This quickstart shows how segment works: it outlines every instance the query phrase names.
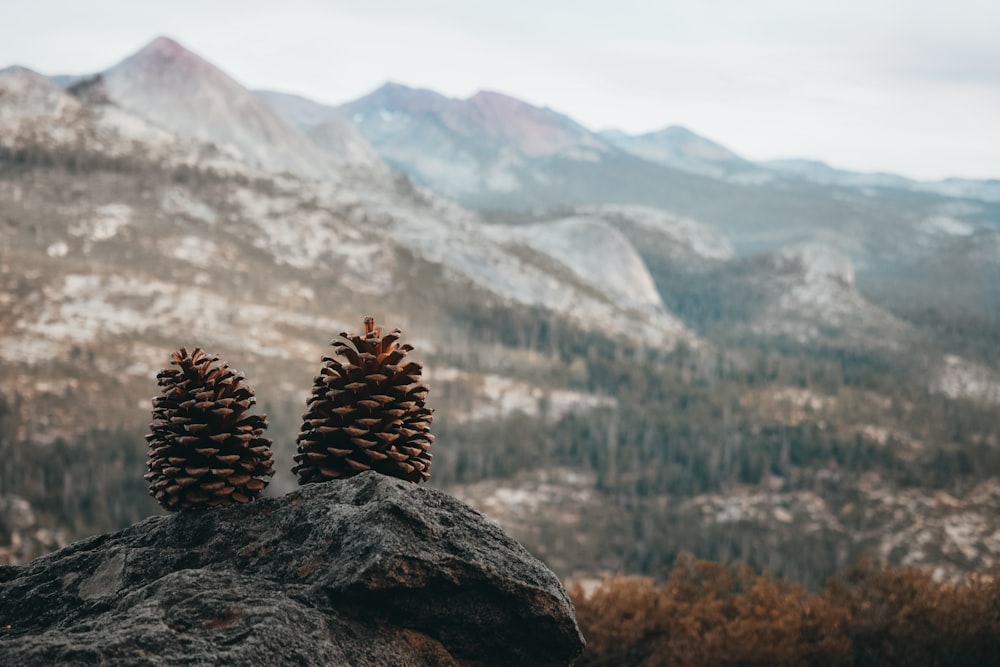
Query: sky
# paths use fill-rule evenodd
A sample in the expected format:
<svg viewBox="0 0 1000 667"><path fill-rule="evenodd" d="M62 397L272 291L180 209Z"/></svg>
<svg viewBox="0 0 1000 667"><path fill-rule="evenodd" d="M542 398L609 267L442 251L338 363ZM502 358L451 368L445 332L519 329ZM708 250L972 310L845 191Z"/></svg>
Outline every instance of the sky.
<svg viewBox="0 0 1000 667"><path fill-rule="evenodd" d="M95 72L107 68L161 34L176 39L247 86L291 92L334 105L358 98L389 80L462 98L482 89L495 90L564 113L593 130L615 128L638 134L680 124L754 160L798 157L823 160L839 168L897 173L917 178L1000 178L1000 5L996 0L697 0L677 1L505 0L501 2L466 0L357 1L327 0L169 0L0 0L0 68L17 63L47 74Z"/></svg>

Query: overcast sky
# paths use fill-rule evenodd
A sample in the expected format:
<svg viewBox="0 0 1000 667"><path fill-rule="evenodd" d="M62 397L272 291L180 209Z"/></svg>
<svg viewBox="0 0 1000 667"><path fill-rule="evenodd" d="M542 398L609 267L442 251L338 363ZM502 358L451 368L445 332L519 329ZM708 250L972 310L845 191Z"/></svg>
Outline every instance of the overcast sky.
<svg viewBox="0 0 1000 667"><path fill-rule="evenodd" d="M94 0L0 0L0 67L19 63L47 74L92 72L108 67L161 34L173 37L250 87L294 92L331 104L359 97L389 80L463 97L483 88L499 91L561 112L594 129L616 127L636 134L680 123L752 159L805 157L860 171L888 171L925 179L946 177L1000 178L1000 0L799 0L577 1L375 0L242 0Z"/></svg>

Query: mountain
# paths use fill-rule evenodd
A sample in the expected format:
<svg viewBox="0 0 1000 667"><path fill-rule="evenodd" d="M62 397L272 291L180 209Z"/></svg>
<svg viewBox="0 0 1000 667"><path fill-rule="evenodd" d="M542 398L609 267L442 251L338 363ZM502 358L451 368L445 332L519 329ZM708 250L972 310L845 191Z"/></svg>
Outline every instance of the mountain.
<svg viewBox="0 0 1000 667"><path fill-rule="evenodd" d="M574 121L547 108L539 108L505 95L490 91L481 91L464 100L451 99L428 90L416 90L394 83L387 83L376 91L356 101L343 105L340 109L368 136L376 137L372 144L387 145L390 137L399 135L407 124L433 120L441 124L442 129L465 141L473 142L483 149L493 148L509 150L526 157L539 157L559 155L575 155L582 159L594 159L608 146Z"/></svg>
<svg viewBox="0 0 1000 667"><path fill-rule="evenodd" d="M260 162L261 156L283 156L309 138L217 69L162 37L114 68L66 91L38 74L17 67L0 72L0 147L3 207L0 336L4 374L18 389L18 406L45 399L48 368L73 367L93 392L59 417L22 432L43 443L119 425L134 417L134 396L144 394L143 383L174 347L186 341L243 357L246 365L281 385L306 369L293 359L319 359L321 343L368 312L390 312L424 341L447 334L459 359L478 345L462 339L483 324L468 322L468 309L502 319L513 337L533 328L544 313L548 327L579 329L669 349L698 339L665 310L650 287L640 302L621 298L624 283L596 278L580 268L595 264L591 245L552 247L484 232L485 224L474 214L391 175L368 155L368 173L335 171L322 183L312 171L300 178L288 177L287 163ZM188 100L175 103L169 119L162 116L163 88ZM633 272L641 277L645 268L627 241L621 240L619 252L634 261ZM197 99L219 110L228 123L205 119ZM320 156L326 166L337 164L316 146L302 156ZM90 410L100 418L80 420Z"/></svg>
<svg viewBox="0 0 1000 667"><path fill-rule="evenodd" d="M781 172L803 177L813 182L824 184L855 186L887 187L906 188L910 184L911 180L898 175L886 173L861 173L837 169L822 161L802 159L783 159L768 161L761 163L766 168Z"/></svg>
<svg viewBox="0 0 1000 667"><path fill-rule="evenodd" d="M614 130L602 131L600 135L616 146L643 159L688 172L717 178L741 180L748 183L766 181L767 174L729 149L682 126L670 126L657 131L636 135Z"/></svg>
<svg viewBox="0 0 1000 667"><path fill-rule="evenodd" d="M64 165L80 162L93 162L98 156L105 166L114 162L121 167L128 164L156 162L177 167L197 164L214 170L250 174L253 168L240 161L239 155L178 137L142 117L126 111L103 98L87 101L71 94L56 85L47 77L22 67L11 67L0 71L0 149L6 150L16 159L30 162L44 159L50 163Z"/></svg>
<svg viewBox="0 0 1000 667"><path fill-rule="evenodd" d="M642 258L628 239L608 223L593 217L581 216L517 226L492 226L489 233L508 243L523 244L560 262L594 289L600 291L621 305L664 316L664 326L682 327L679 322L667 317L662 300Z"/></svg>
<svg viewBox="0 0 1000 667"><path fill-rule="evenodd" d="M615 133L602 137L557 112L494 93L483 92L464 99L449 98L432 91L387 84L372 93L340 107L386 162L432 190L498 217L529 216L535 211L567 206L643 205L715 226L743 254L774 250L786 244L817 242L831 246L851 257L861 273L884 270L926 255L927 246L910 241L922 236L919 225L949 209L957 222L976 230L1000 224L1000 207L987 201L965 207L959 214L955 200L937 193L905 187L896 179L877 188L808 179L747 162L720 145L677 127L631 139Z"/></svg>
<svg viewBox="0 0 1000 667"><path fill-rule="evenodd" d="M135 114L180 137L213 144L225 151L231 151L247 162L272 171L285 171L305 178L330 180L337 177L339 160L324 152L241 85L216 67L169 38L160 37L120 63L84 82L76 84L79 93L105 97L124 110Z"/></svg>
<svg viewBox="0 0 1000 667"><path fill-rule="evenodd" d="M443 194L454 197L473 196L483 191L498 196L519 192L545 176L533 167L536 160L555 158L590 161L597 160L609 149L608 145L568 118L547 109L541 109L498 93L483 91L465 100L450 99L432 91L412 89L390 82L363 98L341 106L340 111L351 120L387 162L404 170L419 182L430 185Z"/></svg>
<svg viewBox="0 0 1000 667"><path fill-rule="evenodd" d="M655 259L677 266L732 259L735 253L729 239L717 229L693 219L685 218L654 208L632 205L603 205L577 208L578 214L594 216L613 225L627 236L648 264Z"/></svg>
<svg viewBox="0 0 1000 667"><path fill-rule="evenodd" d="M489 92L461 101L398 86L384 87L368 109L333 108L291 96L252 92L174 42L160 38L113 69L63 87L19 67L0 72L0 436L0 507L27 509L41 525L75 537L128 524L155 510L141 477L156 374L176 347L205 347L244 372L268 418L278 466L272 492L289 491L291 458L309 387L332 335L358 330L365 314L402 331L427 369L437 436L432 483L483 494L477 502L517 523L528 546L569 572L660 572L685 548L716 559L741 559L815 584L874 545L887 559L941 566L950 574L972 571L996 558L995 395L1000 206L901 188L823 184L788 175L754 185L685 172L632 155L557 113ZM882 536L917 535L929 524L912 500L919 493L935 497L932 545L890 543ZM462 202L495 209L475 211L432 190L438 175L445 186L465 177ZM372 152L396 156L393 173ZM347 118L370 137L371 146L342 121Z"/></svg>
<svg viewBox="0 0 1000 667"><path fill-rule="evenodd" d="M859 346L885 346L897 348L910 344L915 333L911 327L888 312L872 304L857 291L853 264L847 256L827 246L815 242L788 247L754 259L759 266L769 267L766 272L757 274L757 286L763 303L746 327L747 333L770 339L783 339L803 344L839 347L850 341Z"/></svg>
<svg viewBox="0 0 1000 667"><path fill-rule="evenodd" d="M7 148L14 148L35 140L36 135L40 139L64 140L71 135L73 140L78 139L76 121L83 113L82 105L45 77L29 69L17 65L0 70L0 99L4 103L0 109L0 139Z"/></svg>
<svg viewBox="0 0 1000 667"><path fill-rule="evenodd" d="M345 120L336 108L321 104L297 95L268 91L254 91L254 95L294 125L305 132L315 144L346 166L351 165L358 167L369 174L387 175L387 169L372 147L360 134L350 122Z"/></svg>
<svg viewBox="0 0 1000 667"><path fill-rule="evenodd" d="M953 198L978 200L993 203L1000 203L1000 180L995 179L983 180L951 178L934 181L920 181L889 173L877 172L872 173L851 171L835 168L822 161L801 159L782 159L762 162L761 166L780 173L798 176L813 182L830 185L861 187L883 187L905 189L933 193Z"/></svg>

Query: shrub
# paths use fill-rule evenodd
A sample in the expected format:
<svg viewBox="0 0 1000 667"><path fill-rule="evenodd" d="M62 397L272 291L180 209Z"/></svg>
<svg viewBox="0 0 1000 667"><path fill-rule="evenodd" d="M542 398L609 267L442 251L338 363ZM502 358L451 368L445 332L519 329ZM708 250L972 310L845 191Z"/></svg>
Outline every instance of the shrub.
<svg viewBox="0 0 1000 667"><path fill-rule="evenodd" d="M1000 654L1000 580L981 576L961 585L935 582L930 573L915 569L882 568L863 563L842 581L832 581L819 593L808 593L797 585L776 581L742 566L734 567L697 559L685 554L678 558L668 579L659 585L649 578L620 576L606 578L589 594L579 585L570 586L578 621L589 645L577 665L584 667L640 665L644 667L756 666L993 665Z"/></svg>

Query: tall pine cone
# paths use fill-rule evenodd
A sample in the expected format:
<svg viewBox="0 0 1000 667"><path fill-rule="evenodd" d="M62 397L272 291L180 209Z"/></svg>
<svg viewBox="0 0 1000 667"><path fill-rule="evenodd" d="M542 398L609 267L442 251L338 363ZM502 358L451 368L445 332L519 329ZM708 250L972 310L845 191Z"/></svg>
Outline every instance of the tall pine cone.
<svg viewBox="0 0 1000 667"><path fill-rule="evenodd" d="M266 416L244 414L255 402L254 391L244 383L245 378L232 370L216 356L210 356L197 348L190 354L183 348L172 354L172 368L162 370L156 377L163 394L153 399L152 433L146 436L149 443L148 473L144 477L150 484L150 493L166 510L173 511L249 502L259 496L273 474L270 440L261 437L267 426Z"/></svg>
<svg viewBox="0 0 1000 667"><path fill-rule="evenodd" d="M418 362L402 362L413 346L397 344L401 333L399 328L384 336L372 317L366 317L364 336L341 333L342 340L334 340L335 357L323 357L324 364L314 383L301 431L297 439L298 448L293 469L302 484L349 477L369 469L416 483L428 480L432 456L427 450L435 437L428 432L433 412L424 405L428 388L420 382L422 367Z"/></svg>

